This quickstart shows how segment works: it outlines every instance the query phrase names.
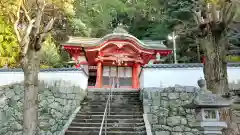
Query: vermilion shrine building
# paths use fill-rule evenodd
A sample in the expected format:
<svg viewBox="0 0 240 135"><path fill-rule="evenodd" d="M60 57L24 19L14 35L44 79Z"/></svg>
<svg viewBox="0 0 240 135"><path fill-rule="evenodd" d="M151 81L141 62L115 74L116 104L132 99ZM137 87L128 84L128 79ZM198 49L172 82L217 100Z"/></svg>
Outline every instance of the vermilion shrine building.
<svg viewBox="0 0 240 135"><path fill-rule="evenodd" d="M166 56L172 53L172 50L167 48L161 41L140 40L133 36L129 34L124 30L120 28L116 28L113 33L107 35L102 38L93 38L73 37L69 37L68 41L62 44L65 50L71 55L73 60L75 61L76 67L80 67L82 65L87 65L89 74L88 86L91 87L102 88L111 87L113 86L119 88L132 88L136 89L139 88L139 75L141 70L141 66L150 63L148 62L157 63L161 62L156 58L159 56Z"/></svg>

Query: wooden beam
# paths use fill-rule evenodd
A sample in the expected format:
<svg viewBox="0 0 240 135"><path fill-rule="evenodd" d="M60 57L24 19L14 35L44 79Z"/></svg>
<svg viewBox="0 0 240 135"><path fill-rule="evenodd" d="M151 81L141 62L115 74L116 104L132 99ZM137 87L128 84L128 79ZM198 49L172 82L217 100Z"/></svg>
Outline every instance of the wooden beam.
<svg viewBox="0 0 240 135"><path fill-rule="evenodd" d="M134 57L138 54L135 53L133 54L126 53L122 53L120 54L126 56L130 57ZM117 54L115 53L110 53L112 52L106 53L104 51L103 56L115 56Z"/></svg>
<svg viewBox="0 0 240 135"><path fill-rule="evenodd" d="M110 57L105 57L99 56L99 57L94 60L97 61L116 61L119 59L117 57L109 56ZM126 57L125 59L124 57L122 61L125 62L134 62L143 63L143 60L142 59L138 59Z"/></svg>

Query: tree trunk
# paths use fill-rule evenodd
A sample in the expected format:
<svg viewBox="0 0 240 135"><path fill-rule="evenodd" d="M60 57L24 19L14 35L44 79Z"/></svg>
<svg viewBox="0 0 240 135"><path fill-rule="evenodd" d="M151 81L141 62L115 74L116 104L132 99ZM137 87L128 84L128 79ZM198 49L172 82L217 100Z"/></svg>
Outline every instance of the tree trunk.
<svg viewBox="0 0 240 135"><path fill-rule="evenodd" d="M227 71L226 52L226 42L225 38L220 38L218 39L214 38L214 40L211 36L211 38L207 38L203 39L202 44L203 49L206 57L206 61L204 67L204 74L207 84L207 88L216 94L220 94L228 91L228 86Z"/></svg>
<svg viewBox="0 0 240 135"><path fill-rule="evenodd" d="M24 73L24 90L25 88L24 95L24 116L23 131L23 135L37 135L38 115L38 80L39 66L40 62L39 61L38 52L36 51L30 47L25 57L24 56L21 62Z"/></svg>

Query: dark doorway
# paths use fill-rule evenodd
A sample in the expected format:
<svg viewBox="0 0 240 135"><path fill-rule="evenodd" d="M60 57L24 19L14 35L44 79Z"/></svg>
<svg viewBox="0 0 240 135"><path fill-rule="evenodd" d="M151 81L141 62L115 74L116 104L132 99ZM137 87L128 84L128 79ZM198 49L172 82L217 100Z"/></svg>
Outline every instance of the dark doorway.
<svg viewBox="0 0 240 135"><path fill-rule="evenodd" d="M88 82L88 86L95 86L96 84L96 77L97 79L96 74L96 70L89 70L89 75Z"/></svg>

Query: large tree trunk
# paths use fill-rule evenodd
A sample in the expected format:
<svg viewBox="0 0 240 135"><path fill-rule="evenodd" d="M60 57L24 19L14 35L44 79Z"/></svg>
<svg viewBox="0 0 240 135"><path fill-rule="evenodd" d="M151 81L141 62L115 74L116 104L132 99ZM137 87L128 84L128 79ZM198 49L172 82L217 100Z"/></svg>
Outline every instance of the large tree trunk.
<svg viewBox="0 0 240 135"><path fill-rule="evenodd" d="M207 88L212 91L212 92L217 94L221 94L228 91L228 86L227 71L226 52L226 42L225 38L212 38L212 35L209 39L209 37L202 39L201 45L205 54L206 59L204 67L204 74L207 84Z"/></svg>
<svg viewBox="0 0 240 135"><path fill-rule="evenodd" d="M21 62L24 73L24 90L25 88L24 97L24 120L23 131L23 135L37 135L38 117L38 82L39 64L40 64L38 55L38 51L36 51L33 49L29 48L28 52L27 52L26 56L23 57L22 62Z"/></svg>

